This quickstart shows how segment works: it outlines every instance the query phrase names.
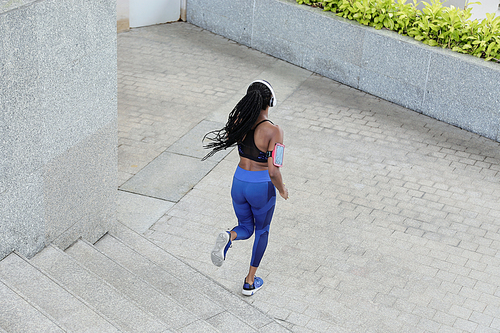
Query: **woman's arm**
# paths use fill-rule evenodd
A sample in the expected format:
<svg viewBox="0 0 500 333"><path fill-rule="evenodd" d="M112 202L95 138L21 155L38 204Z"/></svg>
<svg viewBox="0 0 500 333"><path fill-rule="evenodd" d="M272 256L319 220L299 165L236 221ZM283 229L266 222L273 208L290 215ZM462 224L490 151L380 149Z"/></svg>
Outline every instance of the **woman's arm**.
<svg viewBox="0 0 500 333"><path fill-rule="evenodd" d="M268 158L268 170L272 183L276 187L280 194L285 200L288 199L288 191L284 185L279 167L275 166L273 163L273 157ZM280 143L283 144L283 138L284 134L282 130L279 126L276 126L272 134L271 139L268 145L268 151L272 151L274 148L276 143Z"/></svg>

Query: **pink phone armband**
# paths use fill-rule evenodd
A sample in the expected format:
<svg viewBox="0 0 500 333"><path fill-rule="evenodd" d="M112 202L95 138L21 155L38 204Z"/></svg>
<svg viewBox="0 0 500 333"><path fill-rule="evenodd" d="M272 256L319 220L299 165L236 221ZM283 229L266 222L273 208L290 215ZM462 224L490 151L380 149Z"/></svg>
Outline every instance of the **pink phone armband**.
<svg viewBox="0 0 500 333"><path fill-rule="evenodd" d="M283 165L284 151L285 146L283 144L277 143L276 143L274 148L272 152L273 164L278 167L280 167Z"/></svg>

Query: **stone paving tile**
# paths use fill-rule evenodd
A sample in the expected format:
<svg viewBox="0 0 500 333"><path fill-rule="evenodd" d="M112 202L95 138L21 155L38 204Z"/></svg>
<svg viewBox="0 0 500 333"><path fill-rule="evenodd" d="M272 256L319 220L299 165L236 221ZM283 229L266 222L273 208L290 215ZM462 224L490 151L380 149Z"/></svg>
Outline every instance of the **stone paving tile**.
<svg viewBox="0 0 500 333"><path fill-rule="evenodd" d="M500 204L500 144L430 118L315 74L296 76L296 91L281 99L279 106L271 112L271 118L285 129L286 159L282 173L291 193L288 201L279 200L271 228L269 245L258 273L266 280L263 290L247 300L294 332L493 332L500 329ZM204 119L208 119L261 73L273 73L273 66L282 62L185 23L176 23L133 30L119 34L119 171L122 184ZM238 295L248 268L252 241L234 243L222 268L212 266L209 254L218 231L233 227L236 223L230 200L231 178L238 160L237 152L233 151L146 232L146 236Z"/></svg>
<svg viewBox="0 0 500 333"><path fill-rule="evenodd" d="M135 29L119 34L118 43L118 79L119 185L121 185L206 117L209 113L235 95L238 89L247 83L249 74L252 78L262 71L260 66L268 66L277 60L257 52L248 53L248 48L188 24L170 24L167 30L162 25L139 29ZM243 72L241 66L246 67Z"/></svg>

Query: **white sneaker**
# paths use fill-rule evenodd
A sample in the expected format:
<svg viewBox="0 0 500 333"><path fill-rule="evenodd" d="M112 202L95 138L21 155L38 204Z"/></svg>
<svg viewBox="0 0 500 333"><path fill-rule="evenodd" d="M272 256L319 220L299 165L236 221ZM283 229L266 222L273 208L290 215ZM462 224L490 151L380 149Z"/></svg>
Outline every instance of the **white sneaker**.
<svg viewBox="0 0 500 333"><path fill-rule="evenodd" d="M230 232L228 231L224 231L226 232L221 232L217 237L215 245L211 253L211 257L213 264L219 267L222 266L226 256L226 254L232 243L230 239Z"/></svg>

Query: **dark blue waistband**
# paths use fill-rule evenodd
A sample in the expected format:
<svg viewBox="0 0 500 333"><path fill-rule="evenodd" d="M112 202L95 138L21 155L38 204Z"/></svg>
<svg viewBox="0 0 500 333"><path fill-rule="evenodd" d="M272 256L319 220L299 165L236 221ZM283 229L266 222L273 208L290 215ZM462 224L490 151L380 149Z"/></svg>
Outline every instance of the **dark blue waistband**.
<svg viewBox="0 0 500 333"><path fill-rule="evenodd" d="M262 182L267 182L271 181L268 170L256 171L249 171L242 168L238 166L235 172L234 177L239 180L246 182L251 182L255 183Z"/></svg>

